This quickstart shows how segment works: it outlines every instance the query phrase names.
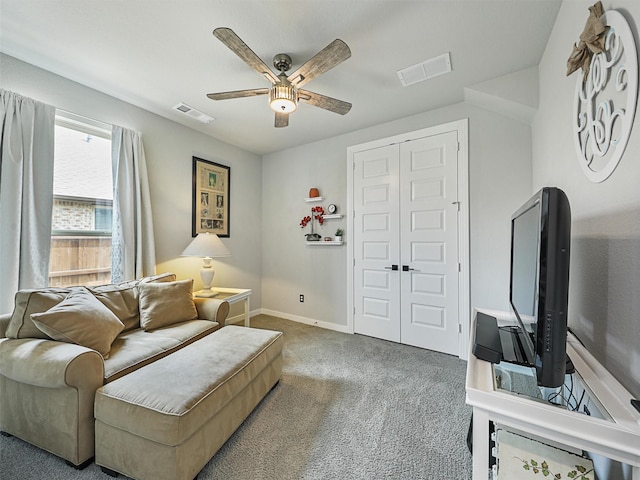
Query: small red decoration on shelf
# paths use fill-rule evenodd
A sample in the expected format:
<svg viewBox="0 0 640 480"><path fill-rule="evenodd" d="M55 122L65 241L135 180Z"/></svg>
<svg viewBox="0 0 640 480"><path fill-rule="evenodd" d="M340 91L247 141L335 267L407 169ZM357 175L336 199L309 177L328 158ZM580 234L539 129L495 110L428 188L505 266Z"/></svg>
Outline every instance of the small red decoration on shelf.
<svg viewBox="0 0 640 480"><path fill-rule="evenodd" d="M308 241L318 241L321 237L314 230L314 220L317 220L321 226L324 222L324 216L325 212L322 206L315 206L311 208L312 215L303 217L300 223L301 228L306 227L311 222L311 233L306 235Z"/></svg>
<svg viewBox="0 0 640 480"><path fill-rule="evenodd" d="M323 215L324 217L325 212L322 206L313 206L311 210L313 218L318 221L321 226L324 221ZM306 216L300 221L301 228L305 228L307 224L312 221L312 216ZM313 222L312 225L313 228Z"/></svg>

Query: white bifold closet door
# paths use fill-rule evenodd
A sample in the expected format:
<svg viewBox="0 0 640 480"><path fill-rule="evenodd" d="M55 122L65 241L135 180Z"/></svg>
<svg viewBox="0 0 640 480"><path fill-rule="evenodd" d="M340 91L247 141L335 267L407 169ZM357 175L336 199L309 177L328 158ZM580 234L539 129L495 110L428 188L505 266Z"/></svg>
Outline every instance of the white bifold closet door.
<svg viewBox="0 0 640 480"><path fill-rule="evenodd" d="M354 332L456 355L459 347L458 292L459 259L458 246L458 145L457 132L454 131L354 153Z"/></svg>

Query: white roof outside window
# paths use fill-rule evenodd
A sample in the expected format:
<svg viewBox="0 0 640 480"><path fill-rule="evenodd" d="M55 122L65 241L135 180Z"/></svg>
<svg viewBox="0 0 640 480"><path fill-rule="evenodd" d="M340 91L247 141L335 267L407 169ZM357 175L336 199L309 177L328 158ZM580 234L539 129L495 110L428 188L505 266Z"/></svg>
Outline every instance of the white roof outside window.
<svg viewBox="0 0 640 480"><path fill-rule="evenodd" d="M55 146L54 195L85 198L95 198L103 200L113 200L111 158L111 140L57 125L56 124Z"/></svg>

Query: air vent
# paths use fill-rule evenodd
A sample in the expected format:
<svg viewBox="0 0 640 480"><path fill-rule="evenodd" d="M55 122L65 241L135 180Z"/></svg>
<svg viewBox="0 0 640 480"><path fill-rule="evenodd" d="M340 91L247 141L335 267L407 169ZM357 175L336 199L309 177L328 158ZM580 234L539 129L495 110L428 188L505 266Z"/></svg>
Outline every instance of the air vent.
<svg viewBox="0 0 640 480"><path fill-rule="evenodd" d="M402 86L406 87L425 80L430 79L452 71L451 65L450 54L448 51L447 53L401 70L397 72L399 78Z"/></svg>
<svg viewBox="0 0 640 480"><path fill-rule="evenodd" d="M203 123L209 123L215 119L199 111L188 105L183 103L178 103L180 104L174 106L173 108L178 111L195 119Z"/></svg>

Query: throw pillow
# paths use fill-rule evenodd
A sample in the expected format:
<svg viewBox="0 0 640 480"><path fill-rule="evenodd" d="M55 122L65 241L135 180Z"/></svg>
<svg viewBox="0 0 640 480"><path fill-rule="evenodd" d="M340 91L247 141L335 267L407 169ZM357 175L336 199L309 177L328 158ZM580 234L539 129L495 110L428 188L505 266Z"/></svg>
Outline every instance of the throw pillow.
<svg viewBox="0 0 640 480"><path fill-rule="evenodd" d="M107 359L113 341L123 329L124 325L111 311L92 295L90 291L84 287L73 288L64 300L45 312L32 314L31 318L36 327L54 340L81 345L97 351Z"/></svg>
<svg viewBox="0 0 640 480"><path fill-rule="evenodd" d="M6 336L9 338L37 338L50 339L47 335L36 327L31 318L31 314L44 312L64 300L71 291L69 288L52 288L34 289L27 289L19 290L15 296L15 307L10 321L6 329Z"/></svg>
<svg viewBox="0 0 640 480"><path fill-rule="evenodd" d="M192 295L193 283L192 279L180 280L182 281L154 283L142 283L138 284L139 296L140 320L141 327L146 331L180 322L197 319L198 315Z"/></svg>

